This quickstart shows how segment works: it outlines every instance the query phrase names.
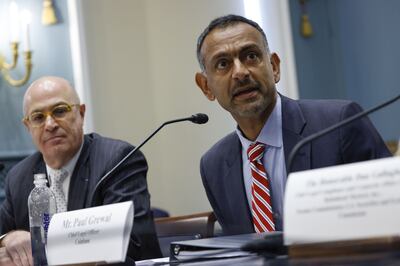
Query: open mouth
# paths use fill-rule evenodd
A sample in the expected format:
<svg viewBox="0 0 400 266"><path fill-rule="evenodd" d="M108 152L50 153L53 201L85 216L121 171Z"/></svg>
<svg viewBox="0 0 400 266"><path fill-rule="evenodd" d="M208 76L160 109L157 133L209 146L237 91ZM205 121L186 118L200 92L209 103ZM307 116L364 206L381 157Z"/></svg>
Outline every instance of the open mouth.
<svg viewBox="0 0 400 266"><path fill-rule="evenodd" d="M234 92L233 97L234 98L242 99L254 97L257 93L258 91L258 87L251 87L243 89L238 89L238 90Z"/></svg>

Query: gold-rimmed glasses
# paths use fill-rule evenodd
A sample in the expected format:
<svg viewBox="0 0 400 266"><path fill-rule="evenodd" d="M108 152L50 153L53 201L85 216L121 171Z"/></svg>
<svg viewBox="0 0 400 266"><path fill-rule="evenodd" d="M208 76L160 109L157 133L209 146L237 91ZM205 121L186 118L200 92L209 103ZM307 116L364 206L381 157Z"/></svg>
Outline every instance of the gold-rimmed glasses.
<svg viewBox="0 0 400 266"><path fill-rule="evenodd" d="M29 123L32 127L40 127L44 125L46 120L48 116L51 116L54 120L59 121L65 119L68 113L72 111L72 108L76 106L80 106L80 104L71 104L63 103L55 106L49 111L36 111L32 113L25 117L24 117L23 121L25 121Z"/></svg>

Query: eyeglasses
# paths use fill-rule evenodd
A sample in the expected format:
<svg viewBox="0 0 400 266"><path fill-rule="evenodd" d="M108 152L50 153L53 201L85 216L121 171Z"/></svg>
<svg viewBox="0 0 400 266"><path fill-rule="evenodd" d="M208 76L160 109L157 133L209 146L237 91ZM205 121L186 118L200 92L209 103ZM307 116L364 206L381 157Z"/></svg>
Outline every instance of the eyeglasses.
<svg viewBox="0 0 400 266"><path fill-rule="evenodd" d="M32 127L40 127L44 125L46 120L49 115L55 120L59 121L60 120L64 120L68 113L72 111L72 107L76 106L80 106L80 104L60 104L55 106L52 110L44 112L39 112L41 111L31 113L31 114L25 117L24 117L23 121L25 121L29 122Z"/></svg>

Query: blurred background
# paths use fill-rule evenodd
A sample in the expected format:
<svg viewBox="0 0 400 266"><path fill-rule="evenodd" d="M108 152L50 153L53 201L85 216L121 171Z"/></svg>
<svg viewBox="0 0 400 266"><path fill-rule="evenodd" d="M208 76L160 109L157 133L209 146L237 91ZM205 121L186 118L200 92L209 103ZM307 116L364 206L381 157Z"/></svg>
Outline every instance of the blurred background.
<svg viewBox="0 0 400 266"><path fill-rule="evenodd" d="M0 115L0 162L1 180L12 165L35 151L29 135L21 123L23 95L29 83L44 75L63 76L75 86L88 110L85 125L85 132L95 131L103 135L124 140L137 145L164 121L202 112L209 114L210 122L204 125L196 125L189 122L167 126L142 149L149 163L148 183L152 198L152 205L167 210L172 216L211 210L201 183L199 168L200 157L212 144L236 128L233 119L215 102L209 102L195 85L194 76L199 69L195 55L197 37L213 18L230 13L243 15L258 22L266 32L272 50L278 53L282 62L282 79L278 85L279 92L293 98L336 98L357 101L365 110L400 93L398 80L400 36L398 28L400 21L400 1L394 0L159 0L62 0L54 1L0 0ZM396 103L370 116L384 140L396 147L400 133L400 124L397 116L400 112L400 104ZM1 64L13 61L11 43L14 39L20 43L18 50L20 55L13 70L6 70ZM28 72L30 76L26 83L19 86L10 84L10 75L15 81L23 78ZM31 51L32 70L30 74L23 51ZM15 13L25 22L15 28ZM49 19L50 7L54 8L54 18L46 21L43 14ZM30 15L22 15L25 8ZM17 14L13 3L18 5ZM0 189L0 198L5 195Z"/></svg>

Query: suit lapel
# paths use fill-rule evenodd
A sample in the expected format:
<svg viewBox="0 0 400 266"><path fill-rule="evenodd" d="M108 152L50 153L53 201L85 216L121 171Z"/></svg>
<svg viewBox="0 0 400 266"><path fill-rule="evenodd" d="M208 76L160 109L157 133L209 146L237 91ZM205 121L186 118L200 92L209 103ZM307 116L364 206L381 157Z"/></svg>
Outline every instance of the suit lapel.
<svg viewBox="0 0 400 266"><path fill-rule="evenodd" d="M229 204L228 209L231 210L231 214L235 220L237 225L241 227L241 229L249 232L253 232L252 218L248 203L247 197L245 192L245 188L243 179L242 156L241 144L239 139L236 134L235 134L230 146L231 148L226 159L224 163L225 170L222 172L226 173L223 179L223 185L226 189L226 197Z"/></svg>
<svg viewBox="0 0 400 266"><path fill-rule="evenodd" d="M90 153L90 143L89 138L85 135L83 147L80 155L71 178L68 195L68 211L80 209L84 208L85 206L88 194L87 192L88 188L88 182L90 175L89 157Z"/></svg>
<svg viewBox="0 0 400 266"><path fill-rule="evenodd" d="M282 107L282 129L284 148L286 167L288 167L288 158L295 144L299 142L303 138L302 134L306 125L306 121L302 113L301 109L299 105L296 101L281 95ZM300 149L293 161L292 166L292 172L295 171L305 170L311 168L311 162L310 158L311 150L311 144L308 144ZM290 170L286 168L287 172Z"/></svg>
<svg viewBox="0 0 400 266"><path fill-rule="evenodd" d="M33 179L33 175L36 174L41 173L45 173L48 180L48 176L46 167L45 163L41 154L40 153L40 158L35 166L33 170L32 181ZM32 183L33 185L33 182Z"/></svg>

